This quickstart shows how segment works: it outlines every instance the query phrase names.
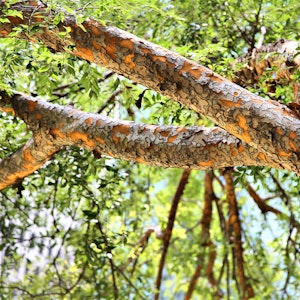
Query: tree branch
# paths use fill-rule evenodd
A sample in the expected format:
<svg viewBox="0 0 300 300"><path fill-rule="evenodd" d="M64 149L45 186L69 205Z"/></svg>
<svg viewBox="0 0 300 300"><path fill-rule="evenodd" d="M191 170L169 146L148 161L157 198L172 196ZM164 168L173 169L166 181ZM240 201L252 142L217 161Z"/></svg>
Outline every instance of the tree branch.
<svg viewBox="0 0 300 300"><path fill-rule="evenodd" d="M210 246L213 248L211 244L209 228L210 229L212 214L212 206L213 200L217 198L213 190L213 172L206 172L204 181L205 185L204 202L203 214L201 220L201 250L197 257L197 265L184 298L186 300L191 299L193 292L195 288L204 264L204 253L203 248ZM211 270L208 264L207 268L207 272L212 276L212 265ZM214 250L212 248L209 254L210 258Z"/></svg>
<svg viewBox="0 0 300 300"><path fill-rule="evenodd" d="M247 281L245 274L244 265L243 251L242 242L242 231L239 217L239 213L235 194L232 174L232 170L229 169L225 171L224 176L226 183L226 191L229 203L229 225L232 229L233 237L233 248L236 262L237 266L237 272L239 280L239 284L242 292L242 299L249 299L254 296L254 292L251 286Z"/></svg>
<svg viewBox="0 0 300 300"><path fill-rule="evenodd" d="M0 37L7 37L14 28L23 24L43 24L38 32L32 32L29 38L33 41L40 41L55 51L67 52L79 57L106 67L157 92L169 97L194 110L205 115L230 133L257 149L259 153L258 159L265 165L267 156L272 163L281 159L281 168L289 168L300 175L300 170L296 166L300 156L300 121L297 115L285 106L273 101L268 101L236 85L208 69L172 52L126 32L110 26L104 26L100 23L90 19L84 22L79 27L74 16L66 15L63 22L50 30L43 16L50 16L45 9L40 7L27 6L25 2L21 4L16 4L11 7L22 12L24 18L8 17L11 23L4 23L0 25ZM57 33L66 31L65 27L71 28L70 38L61 39ZM25 34L20 33L20 38L28 38Z"/></svg>
<svg viewBox="0 0 300 300"><path fill-rule="evenodd" d="M173 198L171 207L169 213L167 226L164 232L163 245L163 249L159 265L159 268L156 280L156 288L157 290L155 294L154 299L157 300L159 299L160 290L163 270L166 258L169 245L175 220L177 210L179 202L186 186L187 185L190 173L190 170L184 170L182 173L180 180L178 184L176 192Z"/></svg>
<svg viewBox="0 0 300 300"><path fill-rule="evenodd" d="M267 160L264 164L260 159L260 152L235 138L222 129L218 128L163 126L157 126L117 120L96 114L87 113L68 107L51 104L23 94L17 93L10 97L0 92L0 110L6 110L7 105L11 105L11 110L26 123L33 133L33 138L23 148L4 160L0 161L0 190L12 184L17 180L31 174L52 157L54 153L63 147L73 145L114 157L155 166L197 169L203 169L218 168L241 165L270 165L274 167L281 167L280 162L274 163Z"/></svg>
<svg viewBox="0 0 300 300"><path fill-rule="evenodd" d="M252 185L248 184L247 189L249 194L254 201L257 205L263 214L267 213L268 212L272 212L275 214L280 214L281 216L282 212L281 211L269 205L262 199L261 198L255 191L251 186Z"/></svg>
<svg viewBox="0 0 300 300"><path fill-rule="evenodd" d="M37 138L32 138L27 141L25 145L13 154L3 160L0 160L0 190L1 190L13 184L19 180L31 174L37 170L41 167L59 150L58 146L45 143L41 144L36 143Z"/></svg>

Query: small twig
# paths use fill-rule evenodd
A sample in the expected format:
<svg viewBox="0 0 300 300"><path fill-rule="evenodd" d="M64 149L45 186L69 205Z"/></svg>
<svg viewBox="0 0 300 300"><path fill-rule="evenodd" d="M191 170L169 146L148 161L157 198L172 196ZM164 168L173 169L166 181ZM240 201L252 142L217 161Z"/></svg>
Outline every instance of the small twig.
<svg viewBox="0 0 300 300"><path fill-rule="evenodd" d="M98 218L98 222L96 223L99 230L104 240L104 241L106 248L106 252L111 255L109 256L108 257L108 258L110 265L112 276L113 281L114 299L118 299L118 290L116 282L115 271L115 266L112 258L112 253L110 249L109 248L108 241L106 236L102 228L102 225L99 219Z"/></svg>
<svg viewBox="0 0 300 300"><path fill-rule="evenodd" d="M134 262L135 265L137 261L139 256L144 250L150 236L154 231L154 229L152 228L148 228L144 234L135 246L135 248L133 256L135 257ZM132 257L128 257L127 262L123 264L124 265L120 268L119 269L123 271L124 271L133 260L133 258ZM132 271L131 275L133 273ZM143 250L140 250L141 249Z"/></svg>
<svg viewBox="0 0 300 300"><path fill-rule="evenodd" d="M111 96L107 99L103 105L99 108L97 112L98 114L102 113L105 108L114 101L117 96L123 92L123 90L121 89L114 91Z"/></svg>
<svg viewBox="0 0 300 300"><path fill-rule="evenodd" d="M121 270L116 266L114 266L114 267L124 278L128 283L135 291L140 298L140 299L145 300L145 298L141 295L140 291L136 288L130 280L124 273L122 270Z"/></svg>
<svg viewBox="0 0 300 300"><path fill-rule="evenodd" d="M71 86L79 83L79 81L73 81L75 82L68 83L57 87L53 90L52 95L60 98L68 96L70 93L70 91L63 93L57 92L63 90L67 88L71 87ZM114 72L109 72L105 74L103 78L99 78L98 81L98 83L100 83L111 77L111 76L115 74ZM76 93L84 89L84 87L82 86L80 86L73 92Z"/></svg>

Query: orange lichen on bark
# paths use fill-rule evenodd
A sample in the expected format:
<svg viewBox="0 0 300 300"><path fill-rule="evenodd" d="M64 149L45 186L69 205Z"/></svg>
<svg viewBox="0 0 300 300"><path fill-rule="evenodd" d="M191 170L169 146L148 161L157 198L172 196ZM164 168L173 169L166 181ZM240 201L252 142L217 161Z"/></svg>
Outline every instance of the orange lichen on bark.
<svg viewBox="0 0 300 300"><path fill-rule="evenodd" d="M92 40L92 44L93 46L96 50L100 50L102 46L99 44L94 40Z"/></svg>
<svg viewBox="0 0 300 300"><path fill-rule="evenodd" d="M259 152L258 154L258 158L263 161L266 162L267 162L266 157L263 153Z"/></svg>
<svg viewBox="0 0 300 300"><path fill-rule="evenodd" d="M293 151L297 151L297 147L295 145L292 140L289 140L289 144L291 148Z"/></svg>
<svg viewBox="0 0 300 300"><path fill-rule="evenodd" d="M239 127L243 129L243 134L241 136L244 141L248 143L252 142L251 141L251 139L248 132L247 120L246 119L243 115L239 114L238 113L237 118Z"/></svg>
<svg viewBox="0 0 300 300"><path fill-rule="evenodd" d="M29 101L27 102L28 104L28 108L31 113L33 110L34 110L38 103L36 102L38 101Z"/></svg>
<svg viewBox="0 0 300 300"><path fill-rule="evenodd" d="M106 58L104 53L101 53L101 58L104 64L108 64L108 62Z"/></svg>
<svg viewBox="0 0 300 300"><path fill-rule="evenodd" d="M25 161L29 161L29 162L34 160L34 158L31 153L29 149L27 149L29 148L25 149L24 153L24 157Z"/></svg>
<svg viewBox="0 0 300 300"><path fill-rule="evenodd" d="M230 148L230 152L233 157L237 156L237 151L235 150L233 145L231 143Z"/></svg>
<svg viewBox="0 0 300 300"><path fill-rule="evenodd" d="M161 130L158 126L154 131L154 135L157 135L159 132L162 137L166 137L169 136L170 132L170 131L165 130Z"/></svg>
<svg viewBox="0 0 300 300"><path fill-rule="evenodd" d="M224 78L223 78L219 75L215 73L209 73L211 74L206 74L206 78L207 77L212 81L217 83L221 83L224 82Z"/></svg>
<svg viewBox="0 0 300 300"><path fill-rule="evenodd" d="M242 104L243 102L240 98L237 102L229 101L231 100L220 99L220 100L223 106L224 104L224 106L229 108L236 107L240 107Z"/></svg>
<svg viewBox="0 0 300 300"><path fill-rule="evenodd" d="M141 157L137 157L136 160L138 163L146 164L146 161L142 158Z"/></svg>
<svg viewBox="0 0 300 300"><path fill-rule="evenodd" d="M128 65L129 68L132 69L135 67L135 64L132 60L134 56L134 54L129 54L125 56L124 61L125 64Z"/></svg>
<svg viewBox="0 0 300 300"><path fill-rule="evenodd" d="M110 45L107 45L105 49L107 54L111 57L111 59L115 60L115 56L117 51L117 49L113 43L113 45L109 44Z"/></svg>
<svg viewBox="0 0 300 300"><path fill-rule="evenodd" d="M99 27L94 25L93 22L93 20L89 20L88 24L90 27L92 32L95 37L98 37L103 34L103 32L100 28L99 30Z"/></svg>
<svg viewBox="0 0 300 300"><path fill-rule="evenodd" d="M147 48L139 47L140 50L145 54L150 54L150 56L154 62L159 61L166 64L170 67L175 67L175 64L171 62L170 63L167 59L167 57L159 55L155 55L152 50L151 50Z"/></svg>
<svg viewBox="0 0 300 300"><path fill-rule="evenodd" d="M244 152L246 150L244 146L241 144L239 144L237 148L239 153Z"/></svg>
<svg viewBox="0 0 300 300"><path fill-rule="evenodd" d="M35 116L36 120L40 120L41 118L41 114L39 113L38 112Z"/></svg>
<svg viewBox="0 0 300 300"><path fill-rule="evenodd" d="M202 68L201 66L197 66L196 68L195 64L186 60L184 63L184 64L180 70L178 72L180 76L183 72L188 73L196 79L198 79L200 76L202 72Z"/></svg>
<svg viewBox="0 0 300 300"><path fill-rule="evenodd" d="M117 136L117 133L120 133L126 135L126 136L130 134L130 125L128 124L120 124L122 125L118 125L114 126L112 130L113 134L112 139L115 144L118 144L120 140L120 137Z"/></svg>
<svg viewBox="0 0 300 300"><path fill-rule="evenodd" d="M53 128L51 129L50 130L50 134L53 136L57 136L62 139L65 138L64 134L57 128Z"/></svg>
<svg viewBox="0 0 300 300"><path fill-rule="evenodd" d="M117 132L119 132L123 134L128 135L130 134L130 125L128 124L120 124L122 125L117 125L113 127L113 130L112 130L114 134Z"/></svg>
<svg viewBox="0 0 300 300"><path fill-rule="evenodd" d="M287 157L291 156L291 153L288 153L284 151L281 149L277 149L277 152L279 156L283 157Z"/></svg>
<svg viewBox="0 0 300 300"><path fill-rule="evenodd" d="M94 61L94 56L92 50L88 48L78 46L77 44L76 47L76 48L73 53L77 56L78 56L89 61Z"/></svg>
<svg viewBox="0 0 300 300"><path fill-rule="evenodd" d="M15 115L15 110L13 108L9 107L2 107L1 106L0 111L7 113L13 113L11 114Z"/></svg>
<svg viewBox="0 0 300 300"><path fill-rule="evenodd" d="M85 121L85 123L87 126L91 124L94 120L94 119L90 117L91 118L87 118Z"/></svg>
<svg viewBox="0 0 300 300"><path fill-rule="evenodd" d="M212 167L215 161L213 160L214 159L210 160L206 162L199 162L198 164L203 167Z"/></svg>
<svg viewBox="0 0 300 300"><path fill-rule="evenodd" d="M178 135L173 135L175 136L169 136L167 140L168 143L172 143L173 142L177 139Z"/></svg>
<svg viewBox="0 0 300 300"><path fill-rule="evenodd" d="M289 136L291 139L295 139L297 135L296 134L295 132L291 131L289 135Z"/></svg>
<svg viewBox="0 0 300 300"><path fill-rule="evenodd" d="M94 141L89 139L88 136L88 134L79 132L74 131L76 132L67 133L66 136L70 138L74 141L83 141L86 145L90 147L94 147L95 145Z"/></svg>
<svg viewBox="0 0 300 300"><path fill-rule="evenodd" d="M111 58L111 59L115 60L116 55L117 51L116 45L120 44L119 43L119 39L116 37L110 37L110 34L106 32L104 33L105 37L106 47L104 47L104 48L106 52Z"/></svg>
<svg viewBox="0 0 300 300"><path fill-rule="evenodd" d="M276 131L279 135L283 135L283 133L282 129L281 129L277 127L276 130Z"/></svg>
<svg viewBox="0 0 300 300"><path fill-rule="evenodd" d="M181 132L186 132L187 130L187 128L185 127L180 127L175 130L180 133Z"/></svg>
<svg viewBox="0 0 300 300"><path fill-rule="evenodd" d="M105 145L105 142L102 138L98 137L95 137L95 140L99 143L103 145L104 143Z"/></svg>
<svg viewBox="0 0 300 300"><path fill-rule="evenodd" d="M107 154L112 157L118 157L116 155L109 151L108 150Z"/></svg>
<svg viewBox="0 0 300 300"><path fill-rule="evenodd" d="M121 40L119 44L123 47L131 50L132 52L134 49L134 42L130 39L123 39L125 40Z"/></svg>
<svg viewBox="0 0 300 300"><path fill-rule="evenodd" d="M102 119L101 121L100 119L96 121L96 125L99 126L102 124Z"/></svg>

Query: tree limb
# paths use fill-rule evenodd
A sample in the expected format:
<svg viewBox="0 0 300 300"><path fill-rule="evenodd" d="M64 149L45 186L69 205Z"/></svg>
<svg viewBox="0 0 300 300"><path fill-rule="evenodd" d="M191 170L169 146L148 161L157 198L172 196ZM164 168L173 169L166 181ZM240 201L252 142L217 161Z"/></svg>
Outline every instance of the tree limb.
<svg viewBox="0 0 300 300"><path fill-rule="evenodd" d="M197 257L197 264L192 277L190 281L188 289L184 297L185 300L191 299L193 293L201 273L201 271L204 267L204 250L207 246L210 248L209 255L209 260L206 271L212 280L213 278L212 270L213 264L209 265L211 259L216 252L213 247L210 237L210 230L212 215L212 206L213 202L216 198L213 188L213 172L206 172L204 183L205 184L204 203L203 214L201 220L201 242L200 251ZM214 257L212 260L214 261Z"/></svg>
<svg viewBox="0 0 300 300"><path fill-rule="evenodd" d="M48 144L37 144L35 138L29 139L24 146L8 157L7 156L4 160L0 160L0 190L1 190L23 178L31 174L37 170L41 167L59 150L59 146Z"/></svg>
<svg viewBox="0 0 300 300"><path fill-rule="evenodd" d="M233 235L233 248L235 256L237 267L237 273L242 294L242 299L249 299L254 296L254 292L252 287L247 280L245 273L244 266L243 250L242 241L242 231L241 227L237 202L235 194L232 174L232 170L229 169L225 171L224 176L226 183L226 190L227 196L229 203L229 226L231 227L231 231Z"/></svg>
<svg viewBox="0 0 300 300"><path fill-rule="evenodd" d="M52 104L24 94L16 93L10 97L0 91L0 110L6 110L8 104L13 112L25 122L33 133L33 138L23 148L4 160L0 161L0 189L7 187L19 179L29 175L39 168L61 148L67 146L76 146L90 150L94 150L105 155L155 166L197 169L207 169L241 165L265 165L280 167L280 162L276 163L266 160L265 164L261 161L257 150L233 137L221 128L162 126L157 126L117 120L97 114L86 113L72 108Z"/></svg>
<svg viewBox="0 0 300 300"><path fill-rule="evenodd" d="M199 113L204 114L225 130L257 149L259 153L258 159L265 165L267 159L274 162L280 159L282 168L288 168L300 175L300 170L296 166L300 156L300 121L298 115L285 106L273 101L266 100L236 85L208 69L172 52L119 29L109 26L105 26L94 20L90 19L78 26L74 17L66 15L64 21L50 30L44 18L47 13L44 8L29 6L24 3L11 6L23 13L23 19L15 17L9 17L10 23L0 24L0 37L7 37L14 28L23 24L41 24L39 32L30 33L30 40L34 42L41 41L48 47L56 51L67 52L87 60L104 66L163 95L168 96ZM58 32L65 32L65 26L71 29L69 38L60 39ZM20 38L29 38L24 34L20 33Z"/></svg>
<svg viewBox="0 0 300 300"><path fill-rule="evenodd" d="M159 268L156 280L156 288L157 290L155 294L154 299L157 300L159 299L160 290L163 270L166 258L169 245L175 220L177 210L179 202L186 186L187 185L190 173L190 170L184 170L182 173L180 180L178 184L177 189L173 198L171 207L169 213L167 226L164 232L163 245L163 249L159 265Z"/></svg>

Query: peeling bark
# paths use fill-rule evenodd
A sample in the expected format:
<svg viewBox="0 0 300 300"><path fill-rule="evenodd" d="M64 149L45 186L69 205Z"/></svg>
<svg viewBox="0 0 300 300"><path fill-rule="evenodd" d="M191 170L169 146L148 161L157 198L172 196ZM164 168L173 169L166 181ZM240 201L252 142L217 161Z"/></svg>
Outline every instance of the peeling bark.
<svg viewBox="0 0 300 300"><path fill-rule="evenodd" d="M0 190L1 190L23 178L31 174L37 170L45 164L59 149L57 146L49 144L47 145L43 143L42 145L36 143L34 138L31 138L23 147L10 156L1 161L0 162Z"/></svg>
<svg viewBox="0 0 300 300"><path fill-rule="evenodd" d="M41 42L55 51L67 52L79 57L106 67L153 90L170 97L197 112L205 115L227 131L217 128L208 129L196 127L185 128L168 126L155 126L114 120L38 101L25 95L16 94L11 98L16 114L25 121L33 132L33 142L36 148L31 150L32 164L27 164L22 151L16 153L14 157L19 160L23 156L24 163L14 164L11 157L1 161L0 181L2 189L17 180L32 173L62 147L68 145L75 145L115 157L158 166L200 169L218 168L244 165L267 166L286 169L300 174L299 162L300 152L300 121L298 115L285 106L273 101L268 101L253 94L208 69L170 51L111 26L104 26L94 20L89 19L82 24L84 30L77 24L74 16L66 15L65 21L52 28L50 23L51 17L45 9L34 4L27 5L25 1L11 7L22 12L24 18L9 17L10 23L0 24L0 37L6 37L19 25L41 24L39 31L30 34L20 33L19 37L34 42ZM60 38L59 33L64 32L67 25L71 30L69 38ZM7 97L2 94L2 103ZM11 110L3 105L3 110Z"/></svg>
<svg viewBox="0 0 300 300"><path fill-rule="evenodd" d="M64 22L51 29L43 18L43 14L50 15L42 8L17 4L12 7L23 13L23 19L10 17L11 23L0 24L0 37L6 37L17 26L24 24L41 24L40 31L30 34L30 41L35 42L39 41L56 51L67 52L87 60L104 66L151 89L171 98L196 111L205 115L233 135L257 149L261 163L280 161L280 167L292 170L298 174L300 170L296 167L300 154L300 121L297 115L287 107L276 102L265 100L222 77L208 69L172 52L119 29L109 26L104 26L94 20L89 19L82 24L84 31L77 25L74 17L66 15ZM70 38L61 39L57 33L66 31L64 25L71 29ZM28 38L24 34L20 34L20 38Z"/></svg>
<svg viewBox="0 0 300 300"><path fill-rule="evenodd" d="M13 159L9 157L0 162L0 181L2 189L11 184L16 180L32 173L36 170L56 152L64 146L76 146L90 150L94 150L105 155L155 166L184 168L204 170L214 168L220 168L228 166L245 165L269 165L280 168L280 161L274 162L267 160L264 164L260 159L260 152L235 138L221 128L159 126L116 120L97 114L86 113L72 108L52 104L24 94L16 93L11 97L0 92L0 111L11 111L25 122L33 133L35 149L29 153L32 162L37 161L37 163L27 164L26 159L17 152ZM20 173L22 168L20 160L21 156L26 166L26 173ZM295 168L293 164L288 168ZM295 167L300 168L300 163ZM7 181L8 176L11 180Z"/></svg>

